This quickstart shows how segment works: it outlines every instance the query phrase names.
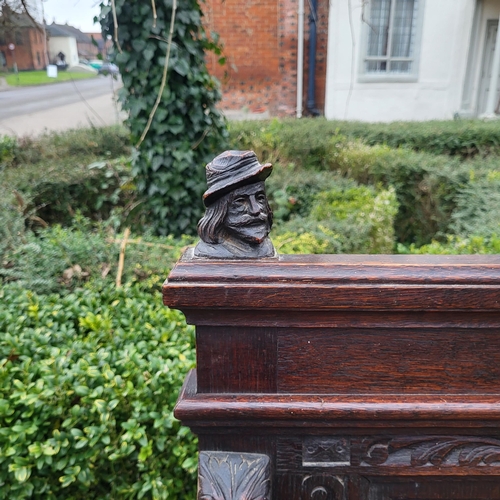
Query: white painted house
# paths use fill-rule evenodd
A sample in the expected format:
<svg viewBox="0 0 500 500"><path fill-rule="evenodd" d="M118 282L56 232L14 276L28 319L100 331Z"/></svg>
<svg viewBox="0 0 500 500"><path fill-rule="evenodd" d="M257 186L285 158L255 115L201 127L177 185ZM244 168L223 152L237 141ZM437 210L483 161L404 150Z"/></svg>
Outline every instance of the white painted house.
<svg viewBox="0 0 500 500"><path fill-rule="evenodd" d="M330 0L325 114L327 118L372 121L452 119L457 116L470 117L494 115L499 108L500 38L497 34L500 14L500 0ZM496 88L492 94L489 88Z"/></svg>
<svg viewBox="0 0 500 500"><path fill-rule="evenodd" d="M78 65L79 61L77 42L75 35L64 26L53 23L51 25L47 25L46 29L49 37L48 42L49 57L52 64L56 64L61 59L60 54L64 54L64 62L70 67Z"/></svg>

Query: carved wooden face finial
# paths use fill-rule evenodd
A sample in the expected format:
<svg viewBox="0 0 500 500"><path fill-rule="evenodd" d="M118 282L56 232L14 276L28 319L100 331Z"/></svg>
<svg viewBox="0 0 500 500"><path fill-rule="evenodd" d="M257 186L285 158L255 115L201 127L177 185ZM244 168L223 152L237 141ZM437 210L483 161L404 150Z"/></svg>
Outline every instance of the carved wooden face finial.
<svg viewBox="0 0 500 500"><path fill-rule="evenodd" d="M272 212L266 196L264 181L271 173L272 167L271 163L260 164L253 151L226 151L207 165L206 171L208 188L203 197L207 209L205 214L198 224L198 232L201 240L195 248L194 255L199 258L238 259L251 259L272 257L277 254L268 236L272 225Z"/></svg>

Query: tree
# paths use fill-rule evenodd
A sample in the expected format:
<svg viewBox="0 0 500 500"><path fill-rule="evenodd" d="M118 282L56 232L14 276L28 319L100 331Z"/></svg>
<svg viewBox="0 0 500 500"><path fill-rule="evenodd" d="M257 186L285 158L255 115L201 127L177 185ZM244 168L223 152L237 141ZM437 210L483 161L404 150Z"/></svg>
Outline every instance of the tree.
<svg viewBox="0 0 500 500"><path fill-rule="evenodd" d="M114 48L111 58L119 67L124 82L120 97L123 107L128 113L127 121L136 149L132 160L137 188L147 209L150 223L158 234L193 234L202 212L201 196L205 188L204 166L225 146L227 135L225 118L215 107L221 96L217 80L209 75L205 63L205 51L212 50L220 54L216 38L209 38L202 25L202 11L198 0L154 0L150 3L136 0L110 0L101 4L100 20L104 35L113 38Z"/></svg>
<svg viewBox="0 0 500 500"><path fill-rule="evenodd" d="M36 15L36 9L32 3L28 0L0 0L0 32L7 33L16 26L16 19L20 15L24 15L28 17L32 23L34 27L38 27L39 25L35 19Z"/></svg>

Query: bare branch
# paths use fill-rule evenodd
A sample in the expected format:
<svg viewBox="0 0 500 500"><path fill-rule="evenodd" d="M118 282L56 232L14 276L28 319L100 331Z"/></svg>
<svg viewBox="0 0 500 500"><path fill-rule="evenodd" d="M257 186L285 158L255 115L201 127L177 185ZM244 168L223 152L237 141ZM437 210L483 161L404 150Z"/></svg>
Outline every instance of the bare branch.
<svg viewBox="0 0 500 500"><path fill-rule="evenodd" d="M24 13L27 15L34 25L35 29L43 33L43 28L39 26L39 24L32 16L27 5L26 0L20 0L24 10Z"/></svg>
<svg viewBox="0 0 500 500"><path fill-rule="evenodd" d="M115 0L111 0L112 11L113 15L114 31L114 40L118 49L118 50L121 54L123 52L120 45L118 37L118 25L116 9Z"/></svg>
<svg viewBox="0 0 500 500"><path fill-rule="evenodd" d="M125 230L122 242L121 242L119 258L118 268L116 280L116 287L119 288L121 287L122 283L121 281L124 268L125 253L128 239L130 235L130 228L127 227Z"/></svg>
<svg viewBox="0 0 500 500"><path fill-rule="evenodd" d="M153 12L153 28L156 28L157 18L157 14L156 9L155 0L151 0Z"/></svg>
<svg viewBox="0 0 500 500"><path fill-rule="evenodd" d="M199 146L204 139L208 133L209 132L209 128L205 129L201 137L195 144L191 146L191 149L194 150Z"/></svg>
<svg viewBox="0 0 500 500"><path fill-rule="evenodd" d="M175 22L175 18L177 6L177 0L173 0L172 13L169 35L168 40L168 45L165 60L162 79L160 87L156 101L151 112L146 126L135 148L139 148L146 136L150 128L153 119L159 105L161 101L162 96L166 83L167 79L168 67L169 62L173 36Z"/></svg>

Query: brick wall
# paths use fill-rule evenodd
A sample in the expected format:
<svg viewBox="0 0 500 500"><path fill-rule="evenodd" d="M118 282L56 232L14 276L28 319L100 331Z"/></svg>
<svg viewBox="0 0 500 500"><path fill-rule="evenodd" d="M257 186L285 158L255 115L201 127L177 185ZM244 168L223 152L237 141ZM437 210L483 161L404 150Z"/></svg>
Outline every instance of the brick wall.
<svg viewBox="0 0 500 500"><path fill-rule="evenodd" d="M20 28L17 36L10 37L6 36L6 45L0 45L0 49L5 55L8 69L12 69L14 65L14 59L12 51L8 47L9 43L15 43L15 59L19 70L39 70L45 68L44 53L43 34L39 31L33 28Z"/></svg>
<svg viewBox="0 0 500 500"><path fill-rule="evenodd" d="M207 30L217 32L224 47L225 65L221 67L217 62L217 57L211 54L207 60L209 71L221 81L223 93L222 108L227 109L246 109L256 112L267 110L273 115L286 116L294 116L296 109L297 75L297 25L298 0L208 0L204 6L205 18L204 23ZM317 107L323 112L326 72L326 58L328 15L328 0L319 0L318 13L318 40L316 84ZM306 0L304 96L307 96L308 20L308 3Z"/></svg>

